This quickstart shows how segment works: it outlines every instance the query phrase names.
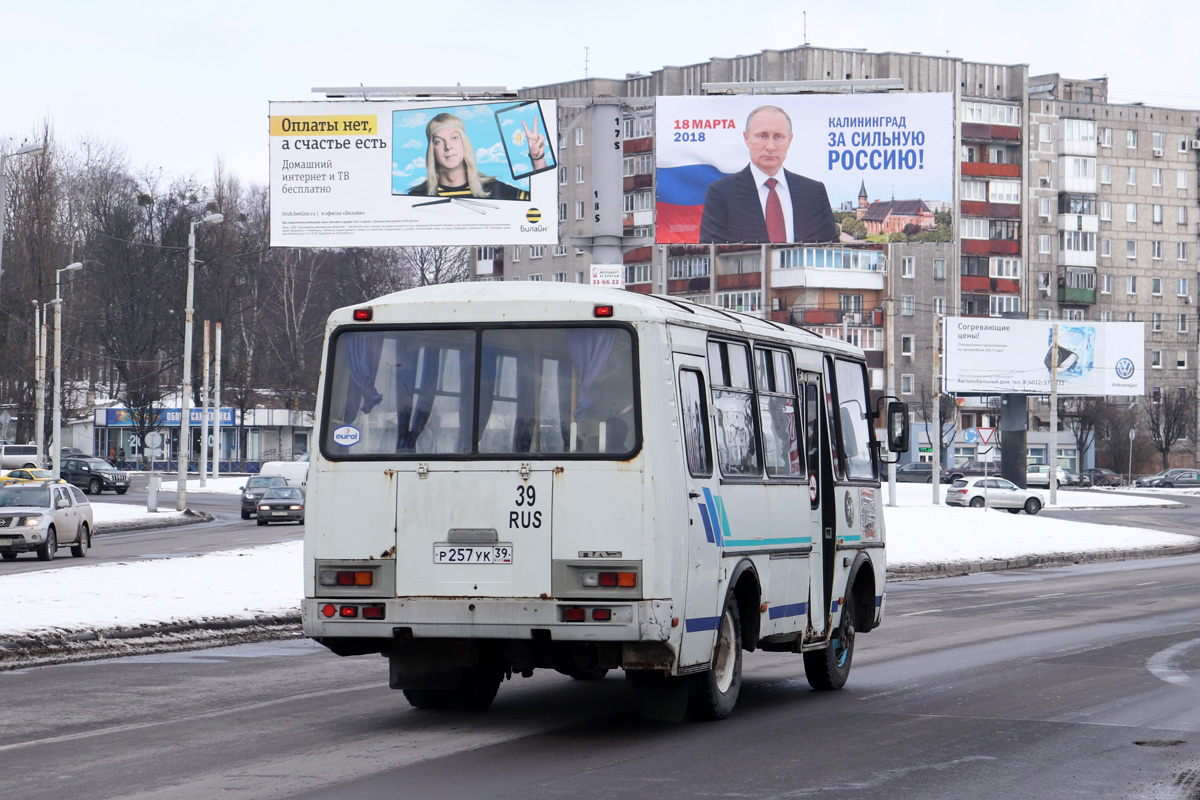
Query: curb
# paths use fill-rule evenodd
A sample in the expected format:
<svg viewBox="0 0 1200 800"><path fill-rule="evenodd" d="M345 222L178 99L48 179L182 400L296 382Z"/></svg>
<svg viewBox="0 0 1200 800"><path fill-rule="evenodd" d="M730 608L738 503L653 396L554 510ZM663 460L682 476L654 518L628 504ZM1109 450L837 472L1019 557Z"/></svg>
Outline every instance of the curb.
<svg viewBox="0 0 1200 800"><path fill-rule="evenodd" d="M1200 540L1187 544L1135 549L1117 549L1069 553L1052 553L997 559L965 560L952 562L903 565L888 565L886 579L900 581L961 576L979 572L992 572L1005 570L1065 566L1074 564L1133 560L1200 553Z"/></svg>
<svg viewBox="0 0 1200 800"><path fill-rule="evenodd" d="M196 511L189 508L183 512L184 517L174 517L158 520L151 518L132 521L115 523L110 525L96 525L95 534L101 534L175 527L214 521L215 517L206 512Z"/></svg>

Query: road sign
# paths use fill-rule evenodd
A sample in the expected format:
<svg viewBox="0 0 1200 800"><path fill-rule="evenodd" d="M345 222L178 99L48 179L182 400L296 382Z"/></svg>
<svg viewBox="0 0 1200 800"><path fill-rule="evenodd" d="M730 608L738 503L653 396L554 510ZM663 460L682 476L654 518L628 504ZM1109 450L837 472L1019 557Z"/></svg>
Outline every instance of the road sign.
<svg viewBox="0 0 1200 800"><path fill-rule="evenodd" d="M987 427L978 427L976 430L981 441L985 444L990 443L995 433L995 428Z"/></svg>
<svg viewBox="0 0 1200 800"><path fill-rule="evenodd" d="M919 446L918 450L921 453L932 453L932 446Z"/></svg>
<svg viewBox="0 0 1200 800"><path fill-rule="evenodd" d="M963 432L963 439L966 444L974 444L978 442L980 438L976 428L969 428Z"/></svg>

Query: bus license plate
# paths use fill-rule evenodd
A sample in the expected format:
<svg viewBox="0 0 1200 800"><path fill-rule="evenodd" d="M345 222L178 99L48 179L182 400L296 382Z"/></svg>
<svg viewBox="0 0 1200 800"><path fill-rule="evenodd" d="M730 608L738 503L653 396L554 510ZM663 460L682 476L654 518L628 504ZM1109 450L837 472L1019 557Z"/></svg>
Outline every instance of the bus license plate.
<svg viewBox="0 0 1200 800"><path fill-rule="evenodd" d="M485 545L457 546L435 545L433 560L435 564L513 564L513 547L509 545Z"/></svg>

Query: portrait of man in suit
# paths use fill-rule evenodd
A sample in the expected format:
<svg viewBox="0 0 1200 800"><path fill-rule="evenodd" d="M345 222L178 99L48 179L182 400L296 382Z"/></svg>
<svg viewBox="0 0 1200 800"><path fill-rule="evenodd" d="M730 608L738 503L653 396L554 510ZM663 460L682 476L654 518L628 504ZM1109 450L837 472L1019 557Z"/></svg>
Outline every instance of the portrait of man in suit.
<svg viewBox="0 0 1200 800"><path fill-rule="evenodd" d="M777 106L765 105L753 110L748 116L743 136L749 152L750 164L739 172L714 181L708 186L703 207L699 243L816 243L837 241L839 237L839 229L834 219L827 192L823 183L783 169L793 137L792 122L788 114Z"/></svg>

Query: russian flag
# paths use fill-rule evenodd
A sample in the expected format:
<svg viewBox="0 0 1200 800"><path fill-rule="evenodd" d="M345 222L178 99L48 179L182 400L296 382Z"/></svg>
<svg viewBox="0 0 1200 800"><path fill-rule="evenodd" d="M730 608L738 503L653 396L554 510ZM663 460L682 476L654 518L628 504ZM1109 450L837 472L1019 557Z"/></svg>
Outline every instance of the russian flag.
<svg viewBox="0 0 1200 800"><path fill-rule="evenodd" d="M677 167L661 168L656 171L656 242L664 244L674 243L693 244L698 242L705 196L708 185L727 174L708 164L696 164Z"/></svg>

